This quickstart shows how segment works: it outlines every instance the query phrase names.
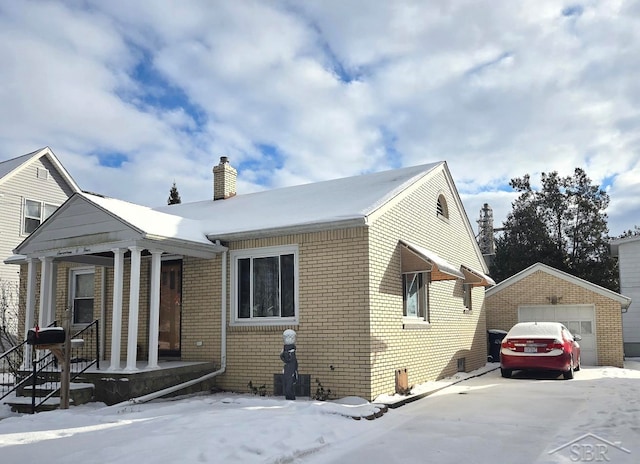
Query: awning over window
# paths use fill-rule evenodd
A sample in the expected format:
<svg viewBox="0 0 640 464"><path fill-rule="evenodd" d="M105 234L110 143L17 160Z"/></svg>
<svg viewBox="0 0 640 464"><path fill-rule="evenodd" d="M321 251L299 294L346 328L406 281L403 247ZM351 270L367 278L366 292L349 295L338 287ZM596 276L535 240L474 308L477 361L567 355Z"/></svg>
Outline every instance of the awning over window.
<svg viewBox="0 0 640 464"><path fill-rule="evenodd" d="M431 272L431 281L464 279L465 275L455 266L439 256L435 253L422 247L400 239L401 249L402 272Z"/></svg>
<svg viewBox="0 0 640 464"><path fill-rule="evenodd" d="M482 286L487 287L491 286L496 285L495 281L490 277L481 272L464 265L461 265L461 269L464 275L464 284L470 284L475 287L478 286Z"/></svg>

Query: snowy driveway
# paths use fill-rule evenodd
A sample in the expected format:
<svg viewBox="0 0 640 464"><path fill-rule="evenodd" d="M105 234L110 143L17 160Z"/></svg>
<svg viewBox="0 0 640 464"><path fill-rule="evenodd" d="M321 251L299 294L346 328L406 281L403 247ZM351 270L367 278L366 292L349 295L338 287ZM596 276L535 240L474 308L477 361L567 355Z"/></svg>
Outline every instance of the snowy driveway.
<svg viewBox="0 0 640 464"><path fill-rule="evenodd" d="M463 463L474 464L503 462L507 463L584 462L640 463L640 363L629 362L630 369L604 368L585 368L571 381L516 376L505 380L495 371L457 383L427 397L390 411L379 419L355 421L342 415L363 408L363 415L371 405L360 406L303 400L291 401L247 395L217 394L128 406L106 407L96 404L34 415L12 416L5 405L0 408L0 441L0 464L35 462L51 464L72 462L133 464L216 463L289 463L317 464L346 463Z"/></svg>
<svg viewBox="0 0 640 464"><path fill-rule="evenodd" d="M360 462L369 464L384 463L484 463L509 462L532 463L557 462L640 462L640 372L626 369L606 368L585 368L572 380L551 379L549 375L536 377L517 374L511 379L503 379L497 370L452 386L430 396L392 411L376 424L376 428L366 437L340 444L307 460L307 464Z"/></svg>

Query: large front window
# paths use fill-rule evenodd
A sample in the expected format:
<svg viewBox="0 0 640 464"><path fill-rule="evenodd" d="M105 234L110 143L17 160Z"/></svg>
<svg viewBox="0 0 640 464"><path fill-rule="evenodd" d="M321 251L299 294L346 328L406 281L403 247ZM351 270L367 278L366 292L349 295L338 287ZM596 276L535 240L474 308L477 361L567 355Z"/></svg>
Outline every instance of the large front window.
<svg viewBox="0 0 640 464"><path fill-rule="evenodd" d="M234 322L240 324L246 323L265 324L277 324L297 322L297 247L275 247L269 248L235 251L231 253L233 282L234 286Z"/></svg>

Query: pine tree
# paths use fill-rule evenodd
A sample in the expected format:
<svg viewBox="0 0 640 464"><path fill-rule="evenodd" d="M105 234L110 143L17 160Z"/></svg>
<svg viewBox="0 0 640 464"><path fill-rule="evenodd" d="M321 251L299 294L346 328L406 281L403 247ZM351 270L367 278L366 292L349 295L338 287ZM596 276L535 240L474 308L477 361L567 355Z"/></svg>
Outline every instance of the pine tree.
<svg viewBox="0 0 640 464"><path fill-rule="evenodd" d="M513 209L504 223L504 234L496 239L496 254L491 271L495 281L501 281L537 262L543 263L614 291L618 291L619 285L617 263L610 252L606 209L609 203L608 194L598 186L591 185L591 181L581 168L576 168L572 176L560 177L557 172L541 173L542 188L537 192L532 189L529 175L511 180L510 186L521 194L513 203Z"/></svg>
<svg viewBox="0 0 640 464"><path fill-rule="evenodd" d="M176 182L174 181L172 186L170 190L170 194L168 200L168 205L179 204L181 203L181 199L178 190L176 186Z"/></svg>

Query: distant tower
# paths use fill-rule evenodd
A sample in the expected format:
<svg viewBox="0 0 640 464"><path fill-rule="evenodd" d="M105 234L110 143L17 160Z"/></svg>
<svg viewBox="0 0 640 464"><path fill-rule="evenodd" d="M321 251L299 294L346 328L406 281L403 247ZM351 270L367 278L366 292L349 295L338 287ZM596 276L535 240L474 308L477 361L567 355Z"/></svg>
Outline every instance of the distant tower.
<svg viewBox="0 0 640 464"><path fill-rule="evenodd" d="M478 244L488 266L495 255L494 231L493 224L493 212L489 204L485 203L480 211L480 217L478 221Z"/></svg>

